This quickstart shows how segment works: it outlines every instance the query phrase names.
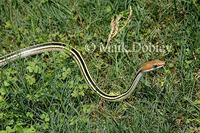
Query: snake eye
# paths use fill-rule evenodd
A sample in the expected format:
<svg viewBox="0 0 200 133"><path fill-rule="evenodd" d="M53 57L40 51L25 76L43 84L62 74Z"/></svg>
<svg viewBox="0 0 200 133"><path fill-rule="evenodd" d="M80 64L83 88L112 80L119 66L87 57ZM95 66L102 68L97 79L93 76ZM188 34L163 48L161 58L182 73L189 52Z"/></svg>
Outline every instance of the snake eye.
<svg viewBox="0 0 200 133"><path fill-rule="evenodd" d="M153 65L153 68L157 68L157 65Z"/></svg>

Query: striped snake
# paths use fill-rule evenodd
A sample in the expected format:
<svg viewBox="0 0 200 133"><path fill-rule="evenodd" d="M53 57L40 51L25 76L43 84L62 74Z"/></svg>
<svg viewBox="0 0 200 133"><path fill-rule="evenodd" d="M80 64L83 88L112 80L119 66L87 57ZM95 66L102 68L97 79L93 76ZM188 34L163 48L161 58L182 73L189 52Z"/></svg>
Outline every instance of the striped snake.
<svg viewBox="0 0 200 133"><path fill-rule="evenodd" d="M0 57L0 66L6 65L9 61L12 61L17 59L18 58L23 58L28 56L38 54L47 51L63 51L72 56L78 65L85 80L94 91L98 94L105 99L109 101L120 101L126 98L133 92L137 85L140 79L143 75L145 73L162 67L166 64L165 63L164 61L156 60L150 61L146 63L139 69L134 78L128 90L119 95L111 95L107 94L98 87L95 82L91 75L83 58L79 52L74 48L66 44L58 42L49 42L47 43L39 44L37 45L25 48L6 55L2 57Z"/></svg>

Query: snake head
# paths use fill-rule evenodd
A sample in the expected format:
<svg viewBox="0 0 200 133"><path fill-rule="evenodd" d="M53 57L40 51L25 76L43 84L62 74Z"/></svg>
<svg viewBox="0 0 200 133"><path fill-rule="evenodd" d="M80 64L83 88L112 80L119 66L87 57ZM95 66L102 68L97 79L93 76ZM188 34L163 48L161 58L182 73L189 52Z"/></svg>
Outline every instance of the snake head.
<svg viewBox="0 0 200 133"><path fill-rule="evenodd" d="M147 72L152 71L159 68L163 67L165 64L165 62L163 61L161 61L157 59L150 61L143 64L143 65L139 70L142 72Z"/></svg>

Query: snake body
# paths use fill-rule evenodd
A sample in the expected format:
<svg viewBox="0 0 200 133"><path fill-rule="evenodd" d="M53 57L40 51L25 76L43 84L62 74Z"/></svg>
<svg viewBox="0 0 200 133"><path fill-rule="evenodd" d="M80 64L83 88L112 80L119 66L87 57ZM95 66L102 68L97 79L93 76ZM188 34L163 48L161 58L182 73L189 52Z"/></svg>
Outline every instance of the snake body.
<svg viewBox="0 0 200 133"><path fill-rule="evenodd" d="M78 65L85 80L94 91L98 94L105 99L109 101L120 101L126 98L133 92L137 85L140 79L143 75L145 73L162 67L166 64L165 63L164 61L156 60L150 61L146 63L139 69L134 78L133 81L127 91L126 91L119 95L110 95L101 90L96 84L90 73L86 64L81 54L74 48L64 43L58 42L49 42L41 44L40 44L25 48L6 55L2 57L0 57L0 67L7 64L8 62L13 61L19 58L23 58L29 56L42 53L46 51L61 51L65 52L71 56L72 56Z"/></svg>

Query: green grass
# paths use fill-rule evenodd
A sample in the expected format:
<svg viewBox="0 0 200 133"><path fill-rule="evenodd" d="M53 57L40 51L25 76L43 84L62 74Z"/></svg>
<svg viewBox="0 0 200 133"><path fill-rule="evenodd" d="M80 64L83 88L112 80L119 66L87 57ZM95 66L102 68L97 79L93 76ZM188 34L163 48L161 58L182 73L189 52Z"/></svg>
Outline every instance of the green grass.
<svg viewBox="0 0 200 133"><path fill-rule="evenodd" d="M144 62L155 59L159 59L166 62L166 66L163 68L144 75L133 94L123 101L112 103L104 100L92 91L85 82L77 65L69 56L64 53L52 52L42 54L11 62L7 65L0 68L0 132L62 132L66 131L79 132L193 132L200 132L200 94L199 90L200 56L200 3L196 0L152 1L148 0L142 1L127 1L118 0L114 1L88 0L83 1L55 0L54 2L50 0L35 0L31 2L27 0L2 0L0 3L0 57L11 52L40 43L51 41L57 41L69 44L81 51L92 75L102 89L109 93L113 92L118 93L125 91L129 86L137 70ZM120 14L124 16L120 22L120 28L124 25L129 14L129 6L132 6L133 14L131 18L131 22L111 41L112 45L118 45L122 43L129 47L135 42L147 45L151 43L157 46L172 46L164 52L132 52L128 53L118 52L99 52L100 43L106 44L107 39L110 32L110 24L112 16ZM89 53L85 51L85 46L93 42L97 46L97 50Z"/></svg>

